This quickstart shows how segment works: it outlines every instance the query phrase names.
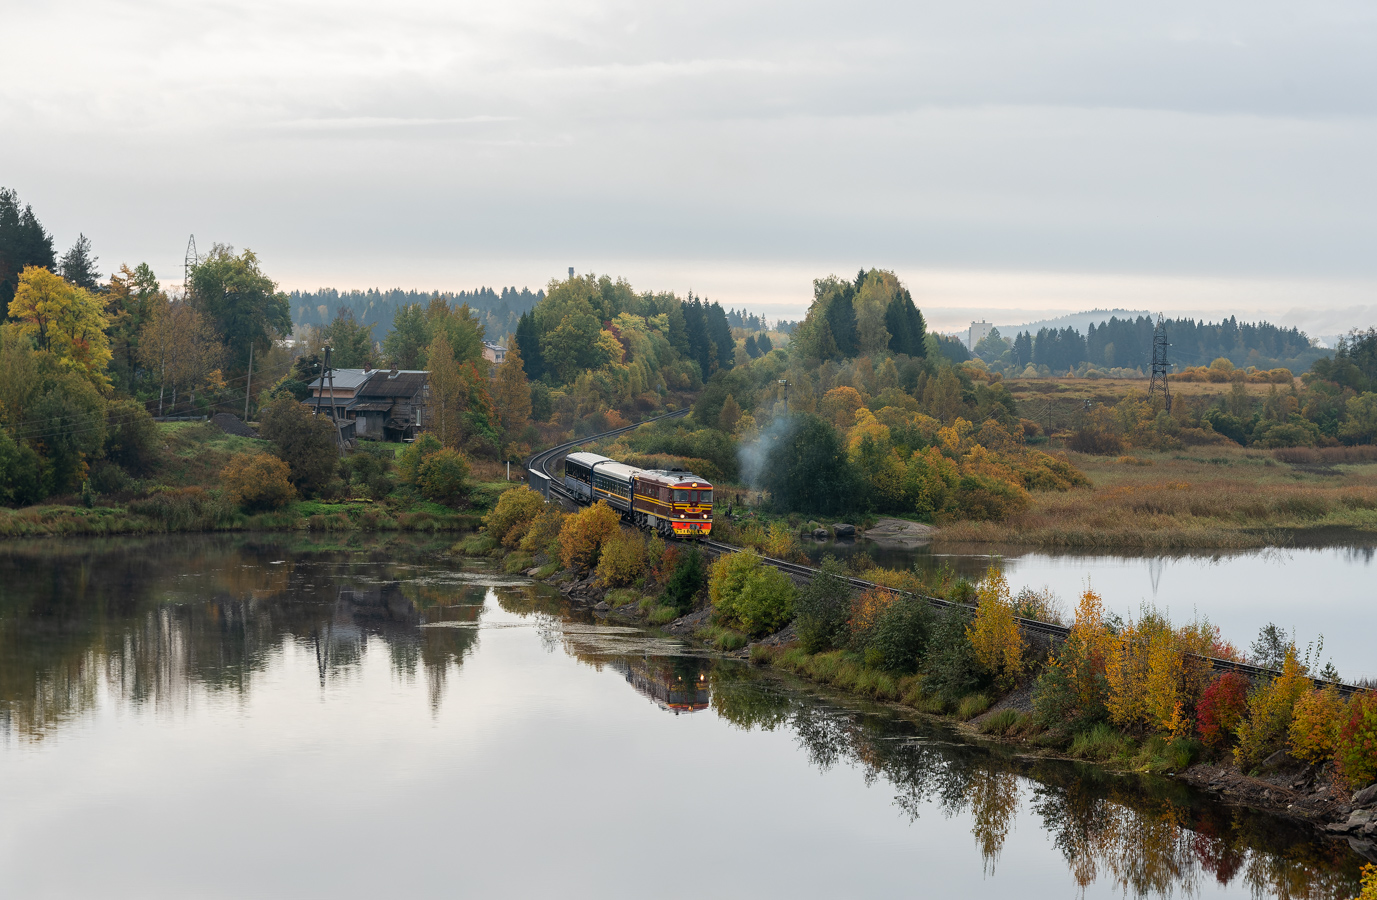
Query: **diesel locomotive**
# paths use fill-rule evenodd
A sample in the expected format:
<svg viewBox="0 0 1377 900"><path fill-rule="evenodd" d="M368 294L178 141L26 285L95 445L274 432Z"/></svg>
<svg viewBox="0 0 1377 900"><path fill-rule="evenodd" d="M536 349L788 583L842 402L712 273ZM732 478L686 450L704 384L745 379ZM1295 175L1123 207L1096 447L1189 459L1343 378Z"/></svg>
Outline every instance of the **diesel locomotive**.
<svg viewBox="0 0 1377 900"><path fill-rule="evenodd" d="M624 464L597 454L576 451L565 456L563 485L579 502L590 503L603 500L620 513L623 519L639 527L655 531L665 537L687 539L703 538L710 535L712 527L713 486L706 479L687 472L675 470L648 470Z"/></svg>

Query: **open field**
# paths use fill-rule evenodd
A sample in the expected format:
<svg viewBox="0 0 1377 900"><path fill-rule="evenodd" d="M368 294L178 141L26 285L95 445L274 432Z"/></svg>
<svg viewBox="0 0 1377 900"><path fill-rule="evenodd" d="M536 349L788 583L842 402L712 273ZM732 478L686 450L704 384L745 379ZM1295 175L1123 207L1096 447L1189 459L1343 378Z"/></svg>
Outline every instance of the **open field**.
<svg viewBox="0 0 1377 900"><path fill-rule="evenodd" d="M1131 455L1114 458L1067 452L1066 457L1090 478L1094 487L1066 492L1034 492L1032 508L1003 522L955 522L940 529L938 543L1005 543L1045 547L1125 549L1243 548L1284 544L1324 531L1361 531L1377 533L1377 464L1285 463L1276 457L1289 454L1230 446L1209 446L1169 452L1133 451Z"/></svg>

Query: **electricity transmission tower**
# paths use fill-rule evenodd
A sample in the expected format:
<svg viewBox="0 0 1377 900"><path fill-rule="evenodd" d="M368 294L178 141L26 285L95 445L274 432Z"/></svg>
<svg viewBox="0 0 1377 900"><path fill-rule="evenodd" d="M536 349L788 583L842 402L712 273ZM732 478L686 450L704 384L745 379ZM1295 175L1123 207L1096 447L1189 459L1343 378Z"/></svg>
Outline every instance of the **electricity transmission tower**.
<svg viewBox="0 0 1377 900"><path fill-rule="evenodd" d="M1167 375L1172 364L1167 359L1167 349L1170 345L1167 338L1164 316L1160 312L1153 338L1153 351L1151 367L1151 378L1149 390L1149 403L1160 390L1163 399L1165 411L1170 412L1172 402Z"/></svg>
<svg viewBox="0 0 1377 900"><path fill-rule="evenodd" d="M184 272L183 293L184 299L190 299L190 283L191 271L199 262L199 258L194 238L194 233L189 238L184 261Z"/></svg>

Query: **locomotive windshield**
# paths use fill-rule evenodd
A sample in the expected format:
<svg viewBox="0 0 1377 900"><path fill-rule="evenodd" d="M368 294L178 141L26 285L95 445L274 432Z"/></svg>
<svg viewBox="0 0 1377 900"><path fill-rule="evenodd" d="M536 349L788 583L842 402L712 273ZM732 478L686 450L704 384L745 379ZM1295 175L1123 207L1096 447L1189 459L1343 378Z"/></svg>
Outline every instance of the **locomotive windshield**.
<svg viewBox="0 0 1377 900"><path fill-rule="evenodd" d="M712 490L706 490L696 491L689 489L675 489L673 493L673 500L676 502L685 502L712 503Z"/></svg>

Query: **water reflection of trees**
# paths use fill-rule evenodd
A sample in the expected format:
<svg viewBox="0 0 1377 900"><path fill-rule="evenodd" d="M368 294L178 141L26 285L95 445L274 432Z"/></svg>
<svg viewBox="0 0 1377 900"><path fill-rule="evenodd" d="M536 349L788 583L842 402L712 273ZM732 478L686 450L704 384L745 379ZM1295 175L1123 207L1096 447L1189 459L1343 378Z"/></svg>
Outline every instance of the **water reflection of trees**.
<svg viewBox="0 0 1377 900"><path fill-rule="evenodd" d="M1022 808L1039 818L1081 889L1105 881L1126 896L1199 896L1209 882L1244 885L1254 897L1309 898L1349 898L1357 892L1359 859L1343 842L1314 838L1311 833L1271 817L1212 803L1182 785L1166 779L1111 775L1094 767L1020 756L958 742L941 729L897 721L891 715L842 709L806 695L785 691L739 665L720 665L711 672L712 704L719 716L741 728L790 729L812 764L824 771L840 764L860 767L868 785L883 780L895 791L895 805L913 820L935 811L947 817L966 816L988 873L992 873Z"/></svg>
<svg viewBox="0 0 1377 900"><path fill-rule="evenodd" d="M196 537L153 540L12 543L0 551L0 728L34 739L93 708L100 698L167 711L187 709L198 692L244 696L274 656L290 646L315 654L322 686L359 668L371 646L382 642L395 675L407 681L425 677L433 706L438 707L446 683L478 640L476 628L421 628L423 622L477 622L486 588L410 577L403 563L426 549L409 544L382 546L367 552L258 539Z"/></svg>

